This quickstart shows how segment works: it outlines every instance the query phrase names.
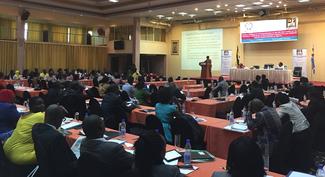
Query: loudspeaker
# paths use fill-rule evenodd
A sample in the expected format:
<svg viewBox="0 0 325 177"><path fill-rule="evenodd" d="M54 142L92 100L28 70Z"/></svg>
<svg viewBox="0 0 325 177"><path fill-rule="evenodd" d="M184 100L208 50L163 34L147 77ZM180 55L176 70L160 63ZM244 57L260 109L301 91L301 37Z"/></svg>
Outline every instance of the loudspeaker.
<svg viewBox="0 0 325 177"><path fill-rule="evenodd" d="M25 9L24 8L21 14L21 20L23 21L27 21L30 15L30 12Z"/></svg>
<svg viewBox="0 0 325 177"><path fill-rule="evenodd" d="M260 10L258 13L258 15L262 17L266 15L267 15L267 11L265 10Z"/></svg>
<svg viewBox="0 0 325 177"><path fill-rule="evenodd" d="M49 42L49 38L48 40L49 34L47 30L45 30L41 33L43 33L43 42Z"/></svg>

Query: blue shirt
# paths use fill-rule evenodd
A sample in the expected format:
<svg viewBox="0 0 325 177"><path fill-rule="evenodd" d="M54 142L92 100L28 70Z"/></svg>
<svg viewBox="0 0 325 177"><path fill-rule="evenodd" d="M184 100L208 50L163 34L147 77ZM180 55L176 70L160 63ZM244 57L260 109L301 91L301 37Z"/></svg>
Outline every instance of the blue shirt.
<svg viewBox="0 0 325 177"><path fill-rule="evenodd" d="M134 97L134 93L135 91L133 85L132 85L128 83L127 83L122 86L122 90L128 93L129 97Z"/></svg>
<svg viewBox="0 0 325 177"><path fill-rule="evenodd" d="M157 103L155 107L155 109L156 115L161 122L164 129L165 137L167 142L172 143L172 139L171 127L169 121L170 114L176 111L176 105L167 104Z"/></svg>

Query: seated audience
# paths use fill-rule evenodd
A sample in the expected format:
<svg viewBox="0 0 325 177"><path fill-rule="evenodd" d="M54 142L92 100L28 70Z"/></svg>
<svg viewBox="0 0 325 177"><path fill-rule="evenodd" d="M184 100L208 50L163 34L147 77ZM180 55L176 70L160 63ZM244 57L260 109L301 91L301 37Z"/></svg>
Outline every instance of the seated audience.
<svg viewBox="0 0 325 177"><path fill-rule="evenodd" d="M32 138L32 128L35 124L44 122L44 113L45 107L44 102L39 96L31 98L29 103L30 113L23 116L18 120L16 128L13 132L12 136L4 143L4 151L7 158L13 163L19 165L27 165L36 164L37 161L34 148L34 144Z"/></svg>
<svg viewBox="0 0 325 177"><path fill-rule="evenodd" d="M275 99L276 104L278 108L278 113L281 118L286 114L289 115L290 121L292 122L293 126L293 133L301 132L309 128L309 123L308 121L299 108L295 103L291 102L288 96L289 95L287 95L283 93L278 93Z"/></svg>
<svg viewBox="0 0 325 177"><path fill-rule="evenodd" d="M131 77L129 77L127 83L125 83L122 87L122 91L126 91L128 93L129 97L133 98L134 96L134 94L135 90L133 85L134 79Z"/></svg>
<svg viewBox="0 0 325 177"><path fill-rule="evenodd" d="M260 86L261 84L261 80L262 82L261 77L260 75L256 75L255 80Z"/></svg>
<svg viewBox="0 0 325 177"><path fill-rule="evenodd" d="M105 125L110 128L116 129L117 131L118 127L118 126L122 119L128 120L127 119L127 111L124 105L123 106L123 101L120 96L119 87L115 84L111 84L108 88L106 94L103 99L101 106L103 113L105 121Z"/></svg>
<svg viewBox="0 0 325 177"><path fill-rule="evenodd" d="M6 140L12 133L13 129L15 129L17 122L20 116L14 103L15 95L13 91L7 89L4 89L0 90L0 113L1 111L0 118L0 142Z"/></svg>
<svg viewBox="0 0 325 177"><path fill-rule="evenodd" d="M264 105L264 103L260 100L256 98L249 102L248 109L252 114L256 114L254 119L252 119L249 115L246 121L249 129L252 130L257 143L261 149L263 153L272 154L273 146L278 142L279 138L280 130L281 126L281 122L280 118L275 109ZM269 152L264 151L268 148Z"/></svg>
<svg viewBox="0 0 325 177"><path fill-rule="evenodd" d="M33 126L32 131L32 136L37 159L40 168L37 173L39 177L68 177L75 176L76 171L74 163L75 163L77 159L74 154L71 150L64 136L57 130L61 125L62 121L65 117L66 111L63 107L56 105L50 105L45 112L45 118L44 123L38 123Z"/></svg>
<svg viewBox="0 0 325 177"><path fill-rule="evenodd" d="M150 99L150 106L155 107L155 106L158 102L159 100L158 91L157 87L153 84L152 83L149 87Z"/></svg>
<svg viewBox="0 0 325 177"><path fill-rule="evenodd" d="M163 161L165 155L166 149L166 143L161 135L155 132L150 131L139 138L135 143L135 162L134 167L133 173L134 171L134 177L183 177L179 170L176 166L165 165Z"/></svg>
<svg viewBox="0 0 325 177"><path fill-rule="evenodd" d="M214 94L215 95L218 93L214 93L218 91L220 92L220 96L222 97L227 96L228 89L229 85L228 84L224 79L222 76L220 76L218 81L217 85L212 91Z"/></svg>
<svg viewBox="0 0 325 177"><path fill-rule="evenodd" d="M302 101L303 100L305 95L304 90L305 89L301 86L300 81L295 81L293 82L293 86L289 91L289 96L292 97L299 99L299 101Z"/></svg>
<svg viewBox="0 0 325 177"><path fill-rule="evenodd" d="M276 68L277 69L284 70L285 68L283 63L281 62L280 61Z"/></svg>
<svg viewBox="0 0 325 177"><path fill-rule="evenodd" d="M168 88L164 88L160 90L159 91L159 101L156 105L155 108L156 116L158 117L162 124L164 129L166 141L169 143L172 143L173 138L172 137L171 128L169 120L169 118L173 112L177 111L177 109L176 105L172 104L171 105L172 97L170 90Z"/></svg>
<svg viewBox="0 0 325 177"><path fill-rule="evenodd" d="M315 87L311 87L313 88L309 89L308 96L310 100L309 104L308 102L308 107L304 110L306 117L310 123L312 123L315 116L322 111L325 110L325 100L323 94L322 89L317 88Z"/></svg>
<svg viewBox="0 0 325 177"><path fill-rule="evenodd" d="M104 77L100 80L99 81L99 86L98 91L100 96L103 97L104 97L108 87L109 87L108 81L109 83L109 78L106 76L102 76Z"/></svg>
<svg viewBox="0 0 325 177"><path fill-rule="evenodd" d="M104 164L105 168L106 169L102 169L106 176L119 177L125 176L131 169L133 162L133 158L131 154L125 151L123 146L117 143L109 142L103 137L105 130L104 120L100 117L96 115L92 115L85 118L83 122L82 127L86 137L81 143L80 150L81 159L83 155L91 155L100 162ZM90 166L94 164L89 164L86 166Z"/></svg>
<svg viewBox="0 0 325 177"><path fill-rule="evenodd" d="M256 81L253 81L249 86L249 91L251 95L255 98L257 98L264 102L265 102L265 97L263 89L261 88L261 84L260 86Z"/></svg>
<svg viewBox="0 0 325 177"><path fill-rule="evenodd" d="M82 120L85 116L86 111L86 107L85 98L83 94L83 86L77 81L73 81L69 84L71 85L63 91L62 96L59 103L68 111L67 117L74 118L75 115L78 111L79 115L79 119Z"/></svg>
<svg viewBox="0 0 325 177"><path fill-rule="evenodd" d="M137 100L138 100L140 105L146 105L147 103L147 99L149 95L149 94L145 89L145 82L139 78L139 80L135 87L135 91L134 95Z"/></svg>
<svg viewBox="0 0 325 177"><path fill-rule="evenodd" d="M212 176L213 177L264 177L266 174L264 168L264 163L262 153L258 146L252 139L248 137L243 136L235 140L230 144L228 152L227 167L226 166L227 170L226 172L214 172Z"/></svg>

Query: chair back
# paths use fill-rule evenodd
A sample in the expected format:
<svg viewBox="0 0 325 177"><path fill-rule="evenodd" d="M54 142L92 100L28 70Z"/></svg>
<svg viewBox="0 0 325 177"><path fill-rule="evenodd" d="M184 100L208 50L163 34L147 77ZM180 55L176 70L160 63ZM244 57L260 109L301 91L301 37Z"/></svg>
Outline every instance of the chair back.
<svg viewBox="0 0 325 177"><path fill-rule="evenodd" d="M248 89L247 85L243 84L244 85L241 85L239 92L240 93L248 93Z"/></svg>
<svg viewBox="0 0 325 177"><path fill-rule="evenodd" d="M228 89L228 94L230 95L231 94L235 94L235 89L236 91L235 86L233 83Z"/></svg>
<svg viewBox="0 0 325 177"><path fill-rule="evenodd" d="M28 91L24 91L23 94L23 101L28 101L31 97L30 93Z"/></svg>
<svg viewBox="0 0 325 177"><path fill-rule="evenodd" d="M98 101L94 98L90 98L88 110L90 115L92 114L100 116L103 116L103 113L100 105Z"/></svg>
<svg viewBox="0 0 325 177"><path fill-rule="evenodd" d="M234 117L237 118L242 116L242 111L244 107L243 102L242 104L242 99L239 97L237 97L233 105L232 109L234 113Z"/></svg>
<svg viewBox="0 0 325 177"><path fill-rule="evenodd" d="M275 95L276 94L272 93L267 97L266 98L265 105L269 107L273 107L273 103L275 99Z"/></svg>
<svg viewBox="0 0 325 177"><path fill-rule="evenodd" d="M94 155L90 153L82 153L79 159L78 160L77 165L78 177L108 177L106 176L110 174L105 171L109 171L107 169L107 165Z"/></svg>

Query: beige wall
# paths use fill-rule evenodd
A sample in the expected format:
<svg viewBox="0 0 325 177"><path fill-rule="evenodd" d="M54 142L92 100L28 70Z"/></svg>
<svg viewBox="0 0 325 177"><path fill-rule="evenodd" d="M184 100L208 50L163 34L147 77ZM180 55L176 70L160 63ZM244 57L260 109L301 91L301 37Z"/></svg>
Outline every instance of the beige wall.
<svg viewBox="0 0 325 177"><path fill-rule="evenodd" d="M247 66L258 65L262 66L266 63L272 63L276 64L280 61L282 61L292 69L292 57L291 55L292 49L299 48L306 48L308 51L308 57L307 61L308 75L311 80L325 81L325 50L322 48L325 47L325 12L310 12L306 13L300 13L288 15L292 17L295 16L299 17L299 40L295 42L262 43L260 44L248 44L242 45L239 41L239 21L228 20L223 22L217 22L201 24L179 25L173 26L168 34L168 49L170 54L170 44L171 40L180 40L181 45L181 35L182 31L193 30L217 28L224 28L223 41L223 49L231 49L233 52L233 66L235 66L236 61L235 57L237 44L239 46L240 50L241 61ZM200 76L200 71L193 71L181 70L181 48L180 51L180 55L167 55L167 75L172 76ZM314 44L315 48L316 74L311 76L310 61L311 49ZM213 74L215 76L219 74L219 72L214 71ZM286 16L282 16L284 19Z"/></svg>

